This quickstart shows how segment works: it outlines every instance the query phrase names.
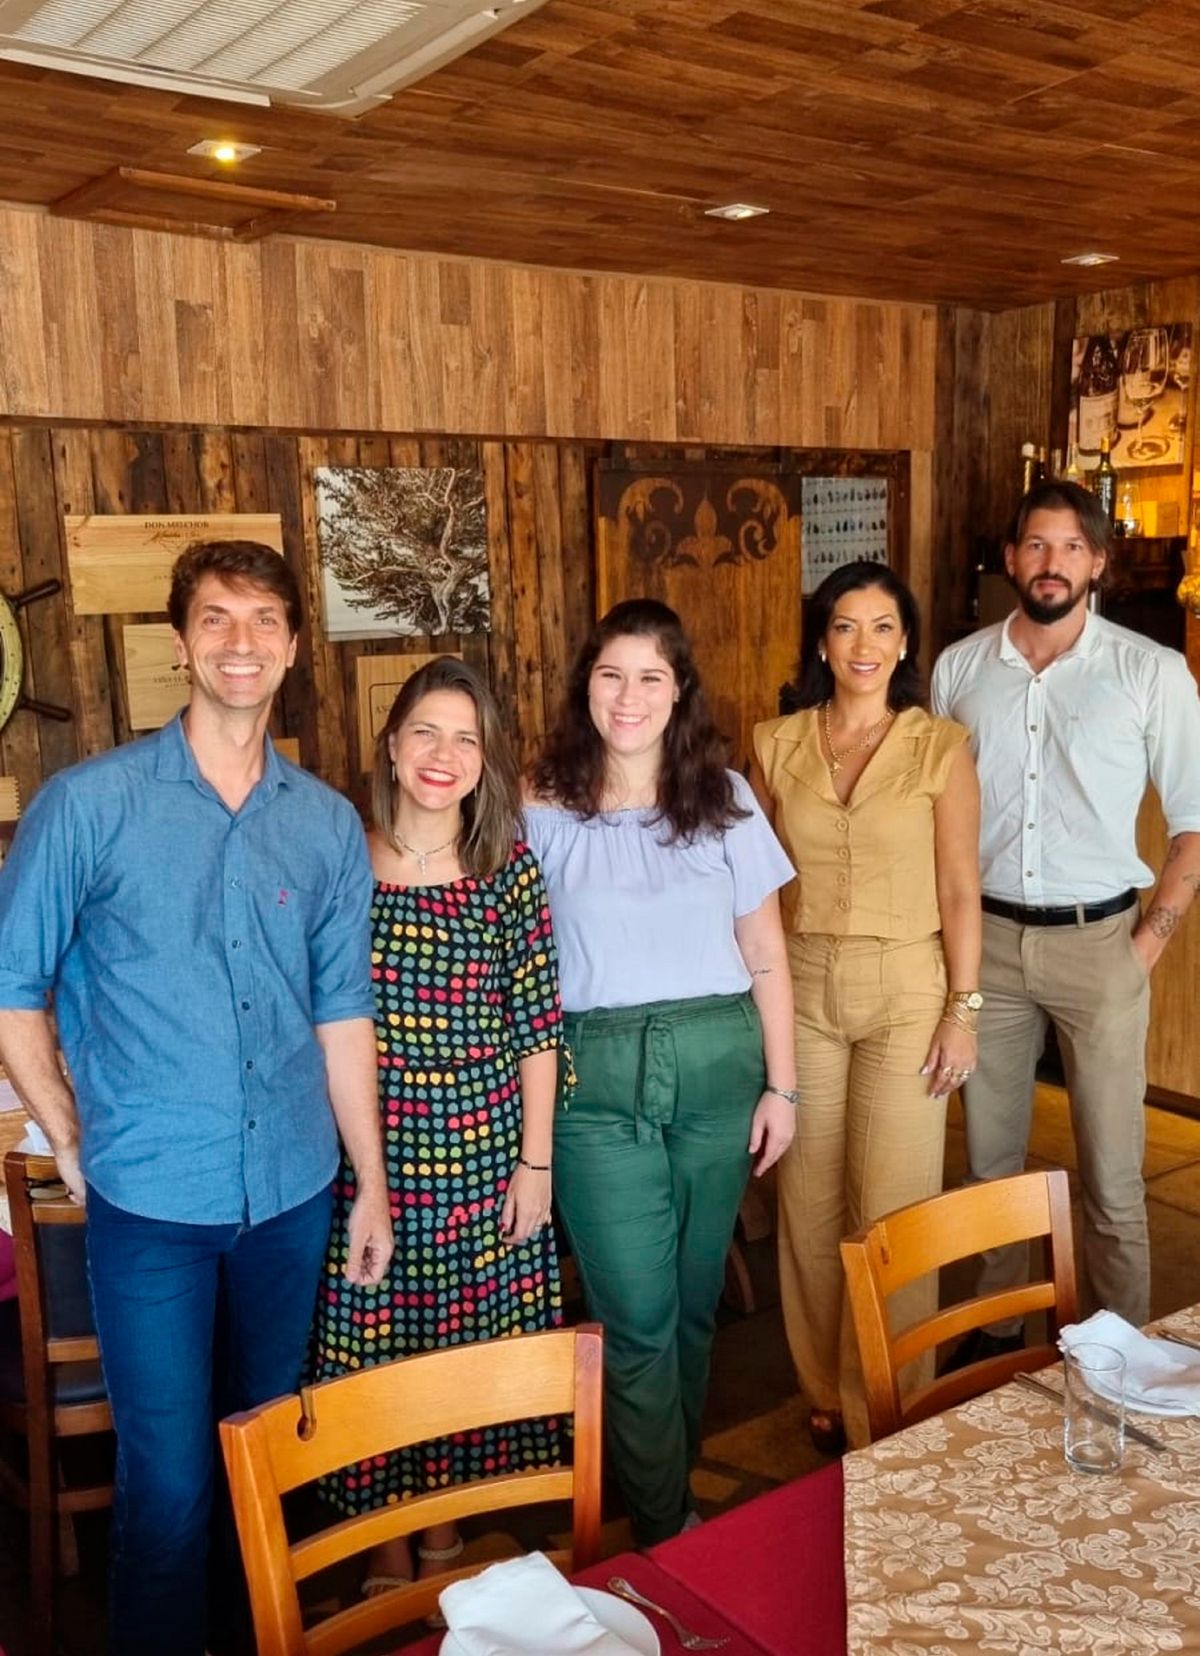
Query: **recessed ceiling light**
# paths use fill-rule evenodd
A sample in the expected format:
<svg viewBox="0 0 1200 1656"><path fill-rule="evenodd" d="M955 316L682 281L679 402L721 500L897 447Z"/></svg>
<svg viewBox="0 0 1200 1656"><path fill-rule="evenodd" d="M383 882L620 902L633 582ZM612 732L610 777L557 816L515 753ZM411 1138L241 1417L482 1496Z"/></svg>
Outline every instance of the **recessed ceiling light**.
<svg viewBox="0 0 1200 1656"><path fill-rule="evenodd" d="M768 208L741 202L736 202L707 209L704 215L732 221L741 221L770 213Z"/></svg>
<svg viewBox="0 0 1200 1656"><path fill-rule="evenodd" d="M1119 255L1095 251L1091 251L1064 258L1060 262L1069 265L1073 265L1088 268L1102 265L1113 262L1119 262Z"/></svg>
<svg viewBox="0 0 1200 1656"><path fill-rule="evenodd" d="M235 164L261 152L261 146L229 140L205 139L188 148L187 153L208 158L227 165Z"/></svg>

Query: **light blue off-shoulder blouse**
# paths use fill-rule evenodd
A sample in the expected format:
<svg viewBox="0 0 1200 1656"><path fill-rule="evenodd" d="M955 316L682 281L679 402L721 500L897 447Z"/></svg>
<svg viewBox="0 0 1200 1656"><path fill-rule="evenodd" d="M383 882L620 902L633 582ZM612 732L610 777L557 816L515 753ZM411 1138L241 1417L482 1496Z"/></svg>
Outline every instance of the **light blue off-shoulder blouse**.
<svg viewBox="0 0 1200 1656"><path fill-rule="evenodd" d="M722 833L706 833L687 843L666 844L669 831L649 810L621 810L585 820L556 806L526 806L526 837L541 866L547 888L559 958L562 1005L568 1013L746 991L752 982L736 943L733 921L758 909L768 896L794 877L794 870L743 777L730 771L737 803L751 813Z"/></svg>

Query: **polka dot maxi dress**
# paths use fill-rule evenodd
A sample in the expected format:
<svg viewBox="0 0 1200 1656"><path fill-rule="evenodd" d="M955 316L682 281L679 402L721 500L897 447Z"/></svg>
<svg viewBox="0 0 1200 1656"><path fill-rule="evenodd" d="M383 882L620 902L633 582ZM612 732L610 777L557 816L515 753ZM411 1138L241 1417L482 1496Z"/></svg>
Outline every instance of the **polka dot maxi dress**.
<svg viewBox="0 0 1200 1656"><path fill-rule="evenodd" d="M547 1328L561 1322L561 1289L552 1231L549 1226L518 1248L501 1248L499 1226L508 1181L519 1155L521 1123L518 1059L558 1045L560 1018L555 954L544 887L533 855L518 843L509 864L491 879L464 878L445 886L419 888L376 884L372 918L380 1097L396 1249L387 1277L373 1290L344 1281L347 1222L356 1184L346 1161L337 1177L331 1248L319 1296L315 1335L317 1380L432 1348ZM474 1477L552 1463L560 1459L557 1423L527 1420L392 1452L323 1480L323 1495L344 1512L355 1513Z"/></svg>

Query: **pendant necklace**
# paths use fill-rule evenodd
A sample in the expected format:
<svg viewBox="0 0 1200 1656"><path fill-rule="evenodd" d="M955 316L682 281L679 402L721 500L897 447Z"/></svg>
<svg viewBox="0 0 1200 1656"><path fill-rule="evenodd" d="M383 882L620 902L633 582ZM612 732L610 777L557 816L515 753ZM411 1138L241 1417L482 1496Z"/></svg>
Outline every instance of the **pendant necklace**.
<svg viewBox="0 0 1200 1656"><path fill-rule="evenodd" d="M838 752L834 747L831 735L831 702L827 701L823 706L823 724L825 739L829 754L828 766L831 777L836 777L842 768L844 760L859 752L868 750L872 745L877 734L890 723L894 716L890 709L870 727L863 738L857 743Z"/></svg>
<svg viewBox="0 0 1200 1656"><path fill-rule="evenodd" d="M403 849L416 859L420 876L424 878L427 868L428 859L454 845L458 837L457 833L450 839L437 847L421 850L410 845L397 834L397 842Z"/></svg>

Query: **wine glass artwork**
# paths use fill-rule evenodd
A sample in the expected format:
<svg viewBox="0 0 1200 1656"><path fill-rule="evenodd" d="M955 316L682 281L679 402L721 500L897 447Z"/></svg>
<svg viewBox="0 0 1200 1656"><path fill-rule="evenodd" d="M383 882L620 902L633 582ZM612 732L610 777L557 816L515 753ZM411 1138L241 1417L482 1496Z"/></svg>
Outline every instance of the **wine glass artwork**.
<svg viewBox="0 0 1200 1656"><path fill-rule="evenodd" d="M1138 422L1136 430L1126 449L1127 458L1135 463L1160 459L1170 447L1170 440L1160 435L1144 436L1143 431L1153 403L1165 390L1170 360L1167 330L1162 326L1133 329L1127 336L1121 360L1124 397L1137 410Z"/></svg>

